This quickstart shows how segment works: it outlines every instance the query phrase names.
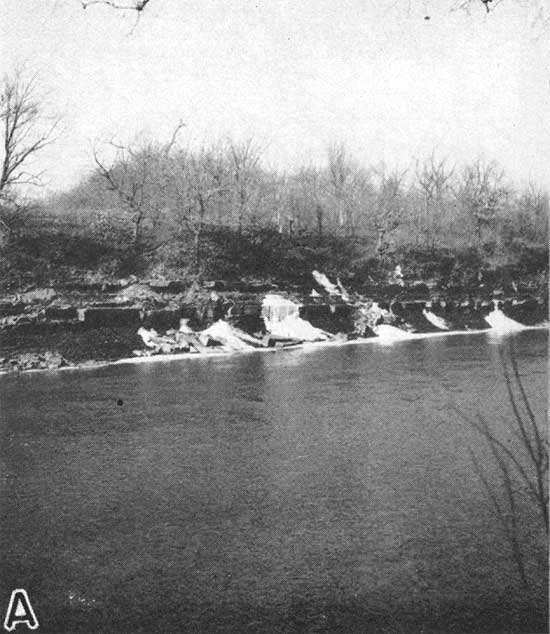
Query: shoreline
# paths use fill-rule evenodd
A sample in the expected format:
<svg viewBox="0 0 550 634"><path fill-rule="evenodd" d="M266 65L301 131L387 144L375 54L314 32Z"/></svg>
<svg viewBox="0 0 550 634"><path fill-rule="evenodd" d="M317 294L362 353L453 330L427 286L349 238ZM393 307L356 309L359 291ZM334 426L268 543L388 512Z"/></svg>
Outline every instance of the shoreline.
<svg viewBox="0 0 550 634"><path fill-rule="evenodd" d="M221 283L196 284L186 290L180 283L161 289L158 282L124 280L126 285L117 292L105 289L96 295L78 296L62 288L37 289L0 303L0 375L47 370L99 368L108 365L225 357L240 353L258 351L275 352L285 349L314 349L325 347L362 344L376 341L385 346L396 342L483 332L500 332L538 327L548 322L548 298L544 288L517 288L507 292L502 288L464 288L458 289L430 288L422 281L379 284L366 295L333 284L326 275L313 270L311 285L290 289L255 287L215 290ZM218 346L202 351L178 350L174 336L183 321L193 333L206 332L218 321L252 347L232 350L231 334L217 331L210 336ZM299 321L280 327L280 321L290 317ZM270 332L274 341L263 341Z"/></svg>
<svg viewBox="0 0 550 634"><path fill-rule="evenodd" d="M505 332L500 332L490 327L482 330L461 330L419 333L408 333L403 337L392 339L388 339L378 336L341 341L304 342L296 345L279 348L252 348L248 350L209 352L210 353L189 352L128 357L106 361L92 361L71 365L65 365L55 368L33 368L25 370L18 369L10 370L0 370L0 377L25 375L34 373L96 370L105 367L124 365L137 365L177 361L218 359L257 353L268 353L275 354L294 351L307 352L325 348L340 347L369 344L371 343L386 346L392 346L397 344L428 339L470 335L485 335L500 340L511 335L526 331L539 330L550 330L550 323L546 322L538 325L524 326L513 331Z"/></svg>

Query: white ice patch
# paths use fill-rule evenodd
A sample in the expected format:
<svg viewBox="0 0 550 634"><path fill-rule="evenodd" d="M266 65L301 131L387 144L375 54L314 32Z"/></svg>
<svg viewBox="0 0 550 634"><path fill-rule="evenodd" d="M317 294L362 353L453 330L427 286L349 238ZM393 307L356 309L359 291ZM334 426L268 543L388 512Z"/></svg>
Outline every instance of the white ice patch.
<svg viewBox="0 0 550 634"><path fill-rule="evenodd" d="M267 294L262 303L262 310L261 315L268 331L270 331L270 326L278 322L282 321L288 317L298 317L300 305L293 302L279 295L273 294Z"/></svg>
<svg viewBox="0 0 550 634"><path fill-rule="evenodd" d="M325 341L329 339L328 335L320 329L316 328L309 322L299 317L290 316L282 320L271 323L268 329L272 335L285 338L311 342L320 341Z"/></svg>
<svg viewBox="0 0 550 634"><path fill-rule="evenodd" d="M336 285L331 282L326 275L315 270L312 273L312 274L316 282L330 294L328 295L334 295L341 296L341 291Z"/></svg>
<svg viewBox="0 0 550 634"><path fill-rule="evenodd" d="M249 350L254 347L244 339L249 337L246 333L242 333L236 329L232 328L226 321L219 320L206 329L202 331L201 335L207 335L222 344L226 349L236 351L242 351Z"/></svg>
<svg viewBox="0 0 550 634"><path fill-rule="evenodd" d="M423 312L424 317L434 326L441 330L449 330L449 326L445 319L428 310L424 309Z"/></svg>
<svg viewBox="0 0 550 634"><path fill-rule="evenodd" d="M148 330L142 327L140 327L137 332L138 336L140 336L145 346L150 347L156 347L152 340L156 337L158 337L158 333L152 329Z"/></svg>
<svg viewBox="0 0 550 634"><path fill-rule="evenodd" d="M489 324L494 331L499 334L514 332L526 329L526 327L518 322L506 316L501 309L495 308L493 311L484 317L485 321Z"/></svg>
<svg viewBox="0 0 550 634"><path fill-rule="evenodd" d="M382 324L374 327L374 331L378 338L385 342L404 340L414 338L418 338L412 333L410 333L394 326L389 325L385 324Z"/></svg>
<svg viewBox="0 0 550 634"><path fill-rule="evenodd" d="M337 279L337 284L339 291L340 289L340 294L343 301L348 303L352 300L351 299L348 292L347 291L343 286L339 279Z"/></svg>
<svg viewBox="0 0 550 634"><path fill-rule="evenodd" d="M315 327L308 321L300 318L299 313L300 305L278 295L267 294L262 303L262 317L264 321L266 329L270 334L284 338L293 339L310 342L319 341L325 341L330 338L326 333Z"/></svg>

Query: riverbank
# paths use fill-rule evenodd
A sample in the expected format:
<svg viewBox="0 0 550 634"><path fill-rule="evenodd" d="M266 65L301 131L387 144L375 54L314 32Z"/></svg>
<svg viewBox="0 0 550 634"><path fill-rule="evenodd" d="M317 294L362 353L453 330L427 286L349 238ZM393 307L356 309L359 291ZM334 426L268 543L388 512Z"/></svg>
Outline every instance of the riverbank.
<svg viewBox="0 0 550 634"><path fill-rule="evenodd" d="M539 288L526 284L511 293L498 288L439 289L422 282L405 283L398 279L393 283L374 285L368 289L368 295L350 292L321 278L321 283L313 278L309 287L283 289L271 283L235 284L214 281L188 284L175 280L139 281L133 278L108 285L36 289L0 298L0 371L23 371L37 369L52 369L115 362L153 354L138 334L140 328L161 334L177 330L181 319L185 319L193 330L199 332L221 318L238 331L260 339L267 334L261 307L267 294L276 295L299 308L299 317L340 343L380 336L365 325L358 329L358 323L365 320L361 306L379 306L381 314L392 315L387 322L400 327L404 334L447 334L483 330L491 327L485 318L494 308L496 301L506 317L525 327L537 325L547 320L549 304ZM225 353L223 347L207 349L206 354ZM161 356L182 358L182 353ZM183 352L184 357L196 355L192 352ZM287 343L300 343L291 339Z"/></svg>

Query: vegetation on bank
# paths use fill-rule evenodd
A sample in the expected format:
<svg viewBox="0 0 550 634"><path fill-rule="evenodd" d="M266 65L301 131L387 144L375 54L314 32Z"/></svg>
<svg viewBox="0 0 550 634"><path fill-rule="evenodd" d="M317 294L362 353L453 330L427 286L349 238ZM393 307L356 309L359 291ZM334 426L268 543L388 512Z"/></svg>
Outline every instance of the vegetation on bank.
<svg viewBox="0 0 550 634"><path fill-rule="evenodd" d="M442 286L470 286L481 283L514 284L524 278L545 278L547 271L549 193L532 184L522 189L514 188L496 162L479 158L467 165L454 165L434 152L405 169L391 168L384 164L361 165L342 143L328 145L325 164L282 173L266 168L262 149L254 140L236 141L229 139L200 148L185 147L179 140L183 122L176 127L167 143L139 137L129 145L111 141L95 147L91 172L69 191L35 202L23 199L22 187L40 184L40 175L34 172L32 159L54 140L60 117L47 114L34 80L19 72L0 83L0 128L3 152L0 161L0 280L6 291L91 276L107 279L130 276L186 279L267 280L291 284L307 282L314 267L354 285L384 280L398 263L408 279L434 278Z"/></svg>
<svg viewBox="0 0 550 634"><path fill-rule="evenodd" d="M542 290L546 281L548 258L546 246L519 242L512 245L506 254L496 255L474 247L434 247L427 249L404 243L383 260L369 254L370 246L368 239L327 236L321 240L307 232L295 235L281 234L269 228L254 228L238 233L229 227L209 227L204 230L201 267L197 270L189 261L189 244L184 240L175 240L152 253L130 249L114 232L106 239L87 232L86 228L70 226L54 221L46 227L27 224L22 232L11 238L0 260L0 275L4 292L12 293L35 287L62 286L70 282L91 280L97 283L131 275L142 278L159 277L189 281L197 278L228 280L263 280L290 286L311 286L311 270L317 269L339 277L349 286L358 290L369 283L384 281L396 264L401 264L407 280L434 280L440 288L470 289L485 283L492 287L503 287L512 293L518 282L526 282Z"/></svg>
<svg viewBox="0 0 550 634"><path fill-rule="evenodd" d="M522 191L514 189L494 162L480 160L462 169L432 155L407 171L390 170L383 165L361 167L342 145L329 146L324 168L304 168L286 176L263 168L260 150L251 142L239 144L230 141L194 152L177 146L174 138L167 144L144 142L112 148L110 162L96 154L96 169L72 190L42 201L24 204L15 197L2 199L3 242L0 274L5 290L58 283L92 274L108 279L127 276L185 279L267 280L293 284L309 283L311 270L317 268L355 285L382 280L399 263L407 279L435 279L440 285L468 287L486 281L490 284L513 285L520 280L545 280L548 269L548 193L532 185Z"/></svg>

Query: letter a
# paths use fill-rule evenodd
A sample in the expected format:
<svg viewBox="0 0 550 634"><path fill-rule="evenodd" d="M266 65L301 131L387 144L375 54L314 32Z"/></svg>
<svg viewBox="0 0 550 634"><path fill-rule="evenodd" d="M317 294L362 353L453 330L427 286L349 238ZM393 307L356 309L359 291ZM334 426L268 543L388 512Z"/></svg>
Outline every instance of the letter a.
<svg viewBox="0 0 550 634"><path fill-rule="evenodd" d="M29 599L27 593L24 589L15 589L12 592L4 623L4 628L10 632L15 629L17 624L24 623L31 629L37 629L39 625Z"/></svg>

